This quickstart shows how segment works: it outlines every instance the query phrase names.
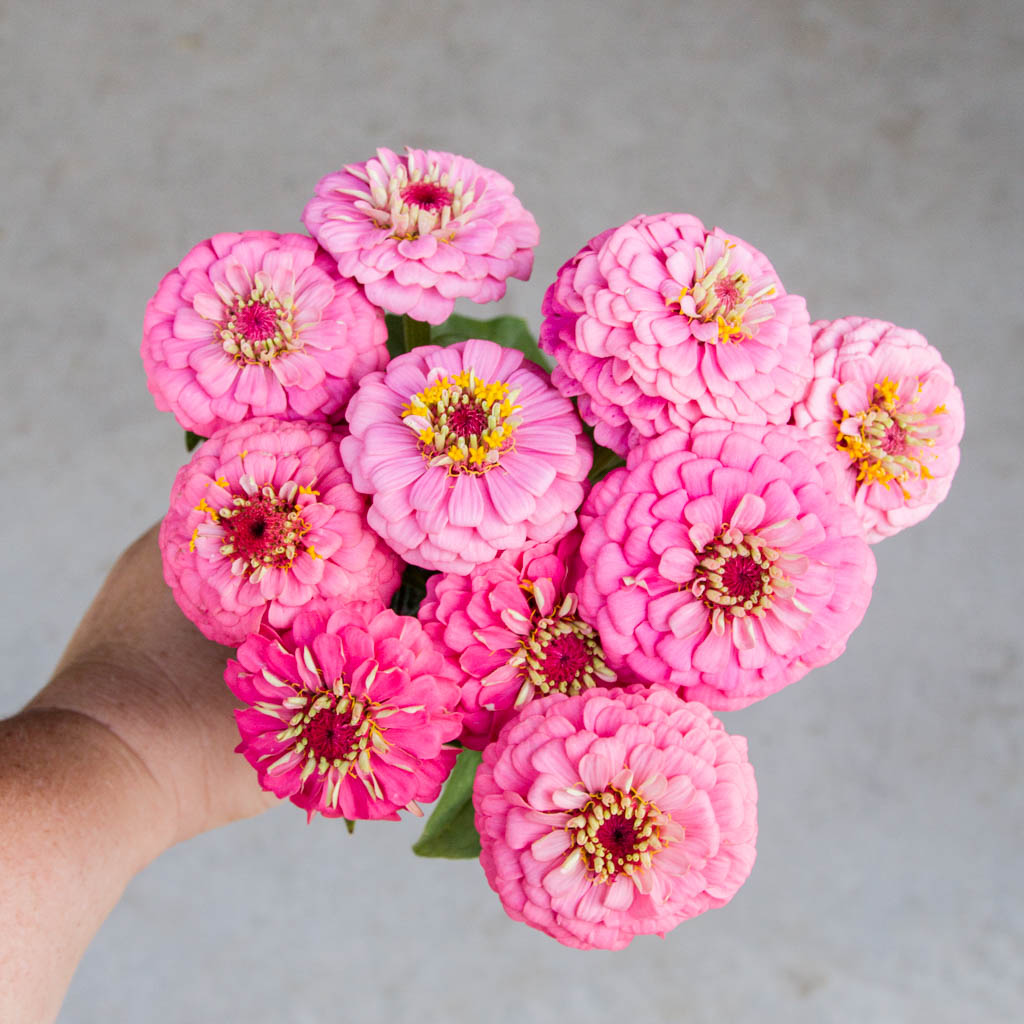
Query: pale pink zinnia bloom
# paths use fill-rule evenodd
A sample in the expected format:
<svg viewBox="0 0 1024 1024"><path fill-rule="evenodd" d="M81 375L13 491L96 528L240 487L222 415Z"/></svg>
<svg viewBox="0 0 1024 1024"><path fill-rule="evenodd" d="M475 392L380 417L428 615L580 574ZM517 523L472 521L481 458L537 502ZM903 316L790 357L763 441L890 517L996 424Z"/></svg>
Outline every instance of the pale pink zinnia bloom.
<svg viewBox="0 0 1024 1024"><path fill-rule="evenodd" d="M328 420L337 417L361 376L386 364L386 329L382 311L370 304L357 284L338 275L334 261L306 235L254 231L220 234L194 247L178 267L166 275L146 310L141 350L149 388L159 409L172 411L183 428L207 437L218 428L255 416L271 415L284 419Z"/></svg>
<svg viewBox="0 0 1024 1024"><path fill-rule="evenodd" d="M866 611L877 567L852 506L838 497L839 458L823 442L792 426L734 425L717 419L697 422L689 434L676 430L631 451L627 464L596 485L580 515L585 534L580 553L588 568L578 588L582 614L598 627L610 665L626 665L647 682L678 687L681 695L722 711L741 708L776 691L838 656Z"/></svg>
<svg viewBox="0 0 1024 1024"><path fill-rule="evenodd" d="M341 433L325 425L257 418L217 432L196 449L190 462L179 470L172 489L170 508L159 530L165 578L183 612L212 640L233 646L258 628L265 615L274 628L287 628L299 610L315 597L389 600L400 582L401 563L366 524L365 501L354 489L337 451Z"/></svg>
<svg viewBox="0 0 1024 1024"><path fill-rule="evenodd" d="M336 258L340 273L362 282L371 301L393 312L438 325L450 316L457 298L463 297L482 304L504 297L507 277L528 279L540 232L533 217L514 196L512 184L501 175L455 154L408 149L403 157L381 147L373 160L348 166L321 179L302 219L311 234Z"/></svg>
<svg viewBox="0 0 1024 1024"><path fill-rule="evenodd" d="M474 784L475 821L481 838L481 864L508 914L575 948L622 949L638 934L663 934L683 921L729 902L749 875L755 859L757 789L744 738L729 735L703 704L684 702L669 690L594 689L573 697L557 694L530 703L485 751Z"/></svg>
<svg viewBox="0 0 1024 1024"><path fill-rule="evenodd" d="M394 358L385 370L365 377L346 411L350 434L342 443L342 456L356 487L373 498L367 521L404 560L422 567L464 574L504 550L519 551L531 542L558 539L575 526L585 478L592 461L591 448L570 402L551 387L547 375L517 352L485 340L472 339L449 347L425 346Z"/></svg>
<svg viewBox="0 0 1024 1024"><path fill-rule="evenodd" d="M439 574L428 579L426 595L418 614L427 632L459 668L464 747L483 749L498 733L506 721L531 699L556 692L573 695L595 686L623 685L624 680L605 663L597 631L579 616L574 586L578 568L579 531L574 531L557 543L538 544L513 557L506 554L474 568L469 575Z"/></svg>
<svg viewBox="0 0 1024 1024"><path fill-rule="evenodd" d="M327 817L397 820L401 808L419 815L418 801L435 801L459 751L448 743L460 733L459 715L452 710L459 694L450 669L414 619L364 602L340 607L332 613L301 612L290 633L282 637L270 630L248 636L226 668L225 679L232 692L250 707L235 712L242 741L237 749L257 770L262 787L308 811L310 820L317 811Z"/></svg>
<svg viewBox="0 0 1024 1024"><path fill-rule="evenodd" d="M952 373L937 350L918 332L866 317L849 317L834 321L818 321L813 326L814 377L803 398L792 410L795 423L833 445L845 457L846 470L842 477L843 492L854 503L870 542L874 543L926 518L947 495L959 462L959 444L964 432L964 406Z"/></svg>
<svg viewBox="0 0 1024 1024"><path fill-rule="evenodd" d="M623 455L636 443L707 416L754 424L785 423L811 374L810 337L806 305L802 297L787 294L768 259L746 242L717 228L710 232L691 214L668 213L637 218L595 237L560 269L544 300L540 346L557 360L552 379L565 396L578 396L582 418L594 426L597 442Z"/></svg>

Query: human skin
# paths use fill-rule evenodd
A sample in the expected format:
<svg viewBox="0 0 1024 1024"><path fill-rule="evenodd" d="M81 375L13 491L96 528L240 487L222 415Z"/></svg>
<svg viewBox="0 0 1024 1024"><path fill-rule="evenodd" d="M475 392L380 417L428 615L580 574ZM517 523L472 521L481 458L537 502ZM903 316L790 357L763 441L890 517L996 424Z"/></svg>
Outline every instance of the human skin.
<svg viewBox="0 0 1024 1024"><path fill-rule="evenodd" d="M277 801L259 788L255 773L233 750L239 739L232 712L237 703L222 681L225 662L232 652L205 639L180 612L163 580L155 526L123 552L76 630L49 683L18 713L0 725L0 1021L52 1022L82 954L133 876L167 848L198 833L259 813Z"/></svg>

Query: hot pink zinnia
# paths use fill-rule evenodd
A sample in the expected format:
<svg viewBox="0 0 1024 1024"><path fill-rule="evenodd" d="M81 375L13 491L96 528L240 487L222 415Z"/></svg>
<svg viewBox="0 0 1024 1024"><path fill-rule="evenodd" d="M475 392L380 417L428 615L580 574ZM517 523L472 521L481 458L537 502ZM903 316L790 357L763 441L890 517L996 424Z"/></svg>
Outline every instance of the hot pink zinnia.
<svg viewBox="0 0 1024 1024"><path fill-rule="evenodd" d="M257 418L217 432L196 450L191 461L179 470L172 489L170 507L159 532L165 577L184 613L212 640L233 646L259 627L264 615L275 628L286 628L304 604L316 597L389 600L402 576L400 562L366 525L364 498L356 492L338 454L341 433L324 425Z"/></svg>
<svg viewBox="0 0 1024 1024"><path fill-rule="evenodd" d="M398 554L415 565L464 574L504 550L519 551L531 542L557 539L575 526L585 478L591 464L591 449L570 403L550 386L547 375L516 351L475 338L449 347L425 346L394 358L385 370L365 377L346 412L351 433L342 443L342 456L357 489L373 496L367 520Z"/></svg>
<svg viewBox="0 0 1024 1024"><path fill-rule="evenodd" d="M368 302L357 283L339 276L334 261L307 236L252 231L220 234L195 246L177 268L166 275L146 311L141 351L150 390L159 409L172 411L182 427L207 437L217 429L253 416L271 415L284 419L326 420L334 417L344 406L361 376L386 364L386 329L382 312Z"/></svg>
<svg viewBox="0 0 1024 1024"><path fill-rule="evenodd" d="M532 270L533 250L540 238L535 220L514 195L512 183L497 173L451 153L407 149L405 157L382 147L374 160L347 166L321 180L302 217L307 229L336 258L340 272L362 282L371 301L393 312L438 325L450 316L457 298L464 297L483 304L503 297L508 276L526 280Z"/></svg>
<svg viewBox="0 0 1024 1024"><path fill-rule="evenodd" d="M730 735L702 704L684 702L669 691L631 689L589 690L575 697L557 694L530 703L485 751L474 784L475 821L481 837L481 864L508 914L575 948L622 949L638 934L663 934L687 919L728 902L748 877L755 859L757 789L744 738Z"/></svg>
<svg viewBox="0 0 1024 1024"><path fill-rule="evenodd" d="M839 656L867 608L877 567L852 506L838 497L839 459L826 445L793 426L757 427L704 419L688 434L676 430L631 451L627 464L596 485L581 513L584 535L580 554L589 567L578 588L581 611L599 630L610 665L624 664L648 682L679 687L682 695L723 711L741 708L776 691Z"/></svg>
<svg viewBox="0 0 1024 1024"><path fill-rule="evenodd" d="M421 814L416 801L435 801L459 751L447 744L460 733L459 715L451 711L459 695L450 669L414 619L362 603L340 607L331 614L300 612L289 635L282 637L270 630L249 636L238 650L238 660L229 661L225 675L229 688L250 707L235 712L242 741L237 749L257 770L262 787L306 809L310 820L316 811L328 817L397 820L400 808Z"/></svg>
<svg viewBox="0 0 1024 1024"><path fill-rule="evenodd" d="M575 530L559 542L536 545L515 556L506 554L474 568L467 576L448 573L431 576L418 616L428 634L459 668L463 719L462 744L473 749L483 749L498 733L506 721L531 699L555 692L575 694L595 686L623 685L624 680L605 664L597 631L578 616L578 603L574 588L578 564L579 532Z"/></svg>
<svg viewBox="0 0 1024 1024"><path fill-rule="evenodd" d="M581 416L594 426L597 442L623 455L633 444L706 416L754 424L784 423L811 374L810 339L806 306L802 297L787 294L767 258L747 243L716 228L708 233L697 218L684 213L639 216L620 227L598 235L560 269L544 300L540 346L558 361L552 379L563 395L580 397Z"/></svg>
<svg viewBox="0 0 1024 1024"><path fill-rule="evenodd" d="M947 495L959 462L959 445L964 429L964 407L950 369L921 334L883 321L857 316L833 321L819 321L813 325L814 376L803 399L793 407L794 422L833 445L845 457L846 470L842 477L843 491L855 505L870 543L877 542L925 519Z"/></svg>

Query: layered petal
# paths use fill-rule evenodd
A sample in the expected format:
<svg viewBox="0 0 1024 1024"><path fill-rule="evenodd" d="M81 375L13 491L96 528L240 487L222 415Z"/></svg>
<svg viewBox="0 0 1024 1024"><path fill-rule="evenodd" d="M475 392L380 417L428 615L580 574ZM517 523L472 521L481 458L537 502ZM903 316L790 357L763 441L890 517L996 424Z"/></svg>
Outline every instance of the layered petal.
<svg viewBox="0 0 1024 1024"><path fill-rule="evenodd" d="M212 640L234 646L266 618L277 628L286 628L305 604L317 598L389 600L400 582L401 566L398 558L368 526L366 500L356 492L339 456L341 432L320 424L257 417L218 431L196 449L190 462L178 472L159 537L165 578L183 612Z"/></svg>
<svg viewBox="0 0 1024 1024"><path fill-rule="evenodd" d="M508 914L575 948L622 949L639 934L663 934L685 920L730 901L749 874L755 858L757 789L743 738L730 736L703 704L684 701L668 690L632 686L622 689L592 689L574 696L556 693L529 703L486 749L475 779L473 798L483 869Z"/></svg>
<svg viewBox="0 0 1024 1024"><path fill-rule="evenodd" d="M418 320L440 325L452 312L456 298L465 297L477 302L492 302L504 296L507 277L528 279L539 234L535 220L514 195L513 185L498 173L452 153L408 149L402 157L383 147L368 162L350 165L320 180L302 216L307 229L336 260L341 273L362 283L371 301L397 314L407 314Z"/></svg>
<svg viewBox="0 0 1024 1024"><path fill-rule="evenodd" d="M404 560L423 567L462 574L506 551L516 553L532 542L556 540L573 529L591 462L591 447L570 402L552 389L544 373L516 352L483 340L472 339L448 347L424 346L391 360L385 372L368 375L348 407L349 435L342 444L342 456L358 489L371 496L370 524Z"/></svg>
<svg viewBox="0 0 1024 1024"><path fill-rule="evenodd" d="M793 410L793 422L833 446L844 458L839 483L856 508L869 542L876 542L926 518L946 498L959 462L959 446L964 430L963 398L939 352L919 333L882 321L858 316L812 324L814 375Z"/></svg>
<svg viewBox="0 0 1024 1024"><path fill-rule="evenodd" d="M159 409L172 411L182 427L206 437L219 429L248 418L267 415L289 420L337 420L360 378L386 364L386 328L382 311L369 302L357 282L340 276L332 259L311 239L302 235L252 231L238 234L220 234L195 246L177 268L166 275L146 310L141 351L149 388Z"/></svg>

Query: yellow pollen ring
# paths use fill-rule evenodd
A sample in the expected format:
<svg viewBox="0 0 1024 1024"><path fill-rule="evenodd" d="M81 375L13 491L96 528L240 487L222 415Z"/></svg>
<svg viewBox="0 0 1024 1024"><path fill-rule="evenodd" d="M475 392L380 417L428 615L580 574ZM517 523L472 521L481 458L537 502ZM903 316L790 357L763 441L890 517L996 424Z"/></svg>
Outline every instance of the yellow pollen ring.
<svg viewBox="0 0 1024 1024"><path fill-rule="evenodd" d="M498 464L501 454L512 447L512 438L521 421L517 415L523 408L514 402L518 394L506 381L486 381L476 376L471 368L436 378L402 405L400 416L415 433L421 455L433 465L447 466L450 473L485 473Z"/></svg>
<svg viewBox="0 0 1024 1024"><path fill-rule="evenodd" d="M836 427L835 447L857 464L857 484L877 483L888 488L893 481L899 486L905 500L912 495L902 484L910 478L932 479L932 475L923 461L924 451L935 443L927 424L921 422L926 416L914 410L924 386L919 380L909 405L900 408L899 382L886 377L874 383L874 400L869 408L854 414L838 407L844 418L833 421ZM887 433L895 428L899 432L902 451L894 452L886 446ZM943 404L933 409L932 416L948 412Z"/></svg>

